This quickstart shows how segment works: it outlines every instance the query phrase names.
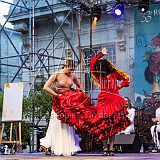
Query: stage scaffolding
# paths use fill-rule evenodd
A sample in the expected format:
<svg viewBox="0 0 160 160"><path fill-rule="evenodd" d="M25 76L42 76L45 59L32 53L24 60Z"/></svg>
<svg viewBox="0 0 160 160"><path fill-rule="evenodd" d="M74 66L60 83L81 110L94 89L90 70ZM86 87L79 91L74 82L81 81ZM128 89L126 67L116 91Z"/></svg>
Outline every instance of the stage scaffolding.
<svg viewBox="0 0 160 160"><path fill-rule="evenodd" d="M54 32L52 38L50 41L46 47L47 48L41 48L37 51L35 51L35 21L36 17L35 14L35 10L39 9L41 8L37 8L38 3L40 3L40 0L30 0L29 5L30 6L27 6L24 0L18 0L15 4L8 2L4 0L0 0L0 2L6 3L12 6L12 8L9 13L7 17L6 22L2 25L0 29L0 33L3 31L8 39L12 45L17 55L13 57L18 57L21 61L22 62L20 66L12 65L7 65L10 66L14 66L19 68L17 72L11 81L13 83L15 79L18 74L22 68L27 68L25 69L30 70L30 74L32 78L33 77L30 81L31 85L31 87L29 91L33 89L34 85L33 85L37 74L39 74L41 68L43 68L49 76L49 68L50 64L49 63L47 67L44 63L50 58L60 59L64 59L65 58L50 56L52 55L48 51L49 46L53 43L53 48L52 52L54 53L54 38L60 30L63 34L68 43L69 46L74 55L75 59L76 57L77 66L79 65L81 70L82 66L82 62L83 60L82 53L83 49L81 47L81 39L80 35L81 25L81 15L85 13L86 13L84 8L84 10L81 9L81 4L85 4L86 7L92 7L95 5L101 7L102 11L106 12L110 12L113 7L117 2L117 0L86 0L88 1L80 0L74 0L76 1L68 0L59 0L59 4L57 1L57 4L51 4L50 5L49 0L44 0L44 1L47 5L48 9L51 13L54 20L55 19L56 20L59 26L55 33ZM29 39L29 53L27 54L23 54L19 52L14 44L4 29L7 22L9 22L17 8L21 8L26 10L27 14L29 15L28 19L29 23L29 31L28 35ZM74 11L74 15L75 13L77 17L78 35L78 44L79 56L75 51L75 49L69 39L62 27L66 20ZM56 16L56 13L53 12L53 8L55 6L59 5L63 5L67 6L67 13L62 23L60 23ZM92 26L90 29L90 45L89 47L91 51L92 49ZM131 4L135 3L136 5L137 1L135 0L134 2L129 0L128 1L124 0L123 1ZM39 70L35 72L35 67L39 64L37 63L41 63ZM44 57L45 55L45 59L42 60L39 55L41 51ZM13 56L4 57L1 57L0 60L5 59L12 58ZM30 58L30 62L29 66L26 65L26 61ZM38 61L34 62L37 57ZM19 4L21 1L21 5ZM107 11L105 10L107 7ZM89 16L91 15L86 15Z"/></svg>

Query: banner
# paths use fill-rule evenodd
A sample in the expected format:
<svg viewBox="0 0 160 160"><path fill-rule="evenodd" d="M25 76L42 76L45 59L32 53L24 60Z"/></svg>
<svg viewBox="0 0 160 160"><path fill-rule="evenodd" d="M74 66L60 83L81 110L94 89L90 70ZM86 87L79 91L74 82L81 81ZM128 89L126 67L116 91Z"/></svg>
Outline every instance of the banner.
<svg viewBox="0 0 160 160"><path fill-rule="evenodd" d="M153 4L149 6L149 10L145 13L141 13L138 9L138 7L135 8L135 15L134 19L135 23L134 29L135 27L135 98L136 102L135 103L136 107L142 107L143 104L144 106L144 101L145 99L146 103L151 103L150 100L151 98L154 102L155 98L153 97L159 96L160 88L159 83L160 85L160 5L158 2L157 4ZM145 98L150 97L147 99Z"/></svg>

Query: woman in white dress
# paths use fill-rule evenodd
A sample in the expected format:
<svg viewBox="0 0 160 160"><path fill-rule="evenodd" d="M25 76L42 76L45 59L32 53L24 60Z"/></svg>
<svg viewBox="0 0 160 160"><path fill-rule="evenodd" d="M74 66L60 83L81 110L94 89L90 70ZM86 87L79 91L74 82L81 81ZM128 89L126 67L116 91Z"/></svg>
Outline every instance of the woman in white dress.
<svg viewBox="0 0 160 160"><path fill-rule="evenodd" d="M73 127L68 125L69 124L61 123L61 121L57 119L57 114L52 109L49 125L45 137L40 139L40 144L42 147L40 148L44 148L44 150L47 155L51 154L48 149L50 148L52 153L59 156L61 155L66 156L70 156L75 154L76 152L81 150L79 146L79 142L78 135L75 134L75 131Z"/></svg>
<svg viewBox="0 0 160 160"><path fill-rule="evenodd" d="M45 137L40 140L41 149L47 153L48 152L48 148L51 148L51 151L54 152L55 155L60 155L69 156L74 154L78 151L80 150L78 139L78 137L75 133L75 129L67 124L63 123L62 124L60 120L58 120L57 115L54 111L52 108L52 110L51 117L46 135ZM74 83L81 91L81 87L79 82L76 76L73 72L74 69L71 64L67 64L69 65L64 65L60 71L58 72L53 73L45 84L43 88L44 90L45 91L54 97L61 97L63 92L69 91L71 87ZM51 89L50 87L53 83L54 84L56 88L56 92Z"/></svg>

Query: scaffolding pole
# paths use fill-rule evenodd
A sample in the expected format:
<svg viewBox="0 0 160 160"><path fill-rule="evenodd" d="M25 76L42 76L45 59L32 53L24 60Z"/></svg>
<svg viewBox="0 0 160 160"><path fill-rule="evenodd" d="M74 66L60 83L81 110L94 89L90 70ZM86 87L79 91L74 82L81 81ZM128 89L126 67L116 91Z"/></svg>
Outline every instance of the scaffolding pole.
<svg viewBox="0 0 160 160"><path fill-rule="evenodd" d="M80 39L81 35L81 15L80 11L78 11L76 12L78 27L78 45L79 53L80 61L79 59L80 67L80 71L82 71L82 58L83 54L82 56L83 52L82 54L81 43L81 37ZM80 83L83 87L83 85L82 82L83 84L82 72L80 72Z"/></svg>

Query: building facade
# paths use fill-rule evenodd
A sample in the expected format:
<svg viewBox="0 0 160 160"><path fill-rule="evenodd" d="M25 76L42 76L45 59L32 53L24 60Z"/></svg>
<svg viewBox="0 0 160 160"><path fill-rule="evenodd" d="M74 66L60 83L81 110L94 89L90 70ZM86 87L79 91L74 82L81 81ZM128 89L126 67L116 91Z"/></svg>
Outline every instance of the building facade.
<svg viewBox="0 0 160 160"><path fill-rule="evenodd" d="M14 83L15 82L21 82L22 80L22 71L19 72L16 77L15 76L20 66L21 64L21 62L18 55L19 54L21 53L23 41L22 43L22 35L20 32L16 32L15 30L7 28L5 28L1 30L0 35L1 36L0 43L0 58L1 56L0 63L0 89L3 90L5 82L6 83L10 83L14 77L15 77ZM0 30L1 28L3 26L0 26Z"/></svg>
<svg viewBox="0 0 160 160"><path fill-rule="evenodd" d="M106 12L102 13L101 18L96 25L91 26L91 22L90 15L87 15L84 13L80 15L78 14L79 8L67 6L60 3L56 0L40 1L34 1L34 3L28 0L26 0L25 3L26 7L32 9L28 11L24 8L16 7L14 13L10 17L9 21L14 24L16 30L22 32L23 42L23 47L22 54L32 52L30 48L34 44L34 48L32 48L36 54L48 54L52 57L45 61L45 57L44 55L45 66L49 66L49 73L51 73L57 69L57 65L64 63L64 59L69 51L77 60L76 56L80 57L80 47L82 51L82 58L81 65L83 66L77 68L77 72L81 70L84 74L78 75L81 80L86 76L86 82L82 84L87 88L87 81L91 81L90 76L85 73L89 71L88 61L91 56L90 47L93 51L95 53L101 50L102 47L108 47L110 54L109 59L119 68L128 73L131 77L131 84L129 88L122 89L122 95L127 96L134 100L134 80L133 76L134 62L134 27L133 8L126 9L125 13L122 17L118 19L107 13ZM44 71L43 74L47 76L46 70L42 67ZM15 6L12 6L9 13L11 13ZM76 55L73 53L72 48L69 43L72 45ZM24 5L20 0L19 5L24 6ZM28 77L28 81L30 81L33 78ZM17 0L13 1L16 5ZM35 68L35 72L39 69ZM32 41L34 36L34 42ZM39 63L39 66L43 65ZM70 10L72 12L69 14ZM65 32L65 36L63 32ZM63 30L62 32L61 27Z"/></svg>

